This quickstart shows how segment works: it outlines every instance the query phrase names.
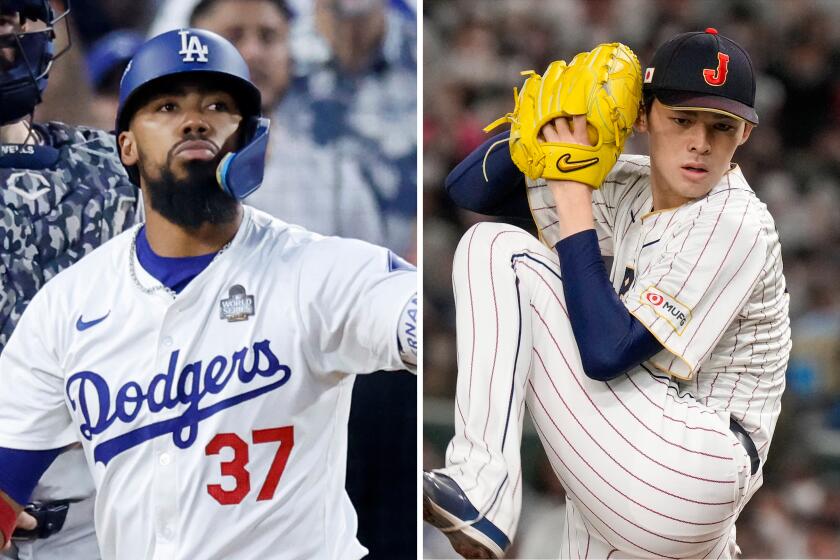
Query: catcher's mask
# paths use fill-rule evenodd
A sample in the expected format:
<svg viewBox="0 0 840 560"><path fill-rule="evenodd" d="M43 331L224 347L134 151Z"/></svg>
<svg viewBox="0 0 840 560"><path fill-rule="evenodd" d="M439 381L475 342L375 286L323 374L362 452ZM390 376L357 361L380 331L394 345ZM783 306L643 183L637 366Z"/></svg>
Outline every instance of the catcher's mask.
<svg viewBox="0 0 840 560"><path fill-rule="evenodd" d="M269 119L261 117L261 98L259 90L251 81L247 64L233 45L221 36L202 29L189 28L166 32L147 41L131 59L122 77L116 121L116 135L127 130L132 116L147 93L153 92L156 84L180 75L190 76L205 75L236 98L242 113L242 138L240 148L235 152L225 155L219 164L216 174L219 185L226 193L237 199L243 199L261 186L268 140ZM126 166L129 176L139 186L139 172L135 166Z"/></svg>
<svg viewBox="0 0 840 560"><path fill-rule="evenodd" d="M67 7L64 12L56 16L48 0L0 0L0 125L17 121L33 112L36 105L40 103L47 84L48 74L54 61L69 49L69 28L67 33L68 43L59 53L54 53L55 26L62 21L68 26L69 0L65 3ZM24 24L35 29L24 31ZM35 22L34 26L26 22Z"/></svg>

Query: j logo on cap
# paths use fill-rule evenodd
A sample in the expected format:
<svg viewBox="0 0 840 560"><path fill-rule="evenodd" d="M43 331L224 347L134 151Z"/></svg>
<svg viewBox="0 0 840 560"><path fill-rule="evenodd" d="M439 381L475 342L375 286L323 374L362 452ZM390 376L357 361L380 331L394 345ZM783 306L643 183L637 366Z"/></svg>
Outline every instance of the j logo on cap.
<svg viewBox="0 0 840 560"><path fill-rule="evenodd" d="M709 85L716 86L722 86L726 81L728 69L729 56L721 52L717 52L718 65L716 69L703 69L703 75L704 79Z"/></svg>
<svg viewBox="0 0 840 560"><path fill-rule="evenodd" d="M733 40L721 35L713 27L701 32L690 32L677 35L658 48L644 75L643 92L654 95L662 104L673 109L694 111L701 110L717 112L757 125L758 117L755 108L755 73L749 56L745 50Z"/></svg>

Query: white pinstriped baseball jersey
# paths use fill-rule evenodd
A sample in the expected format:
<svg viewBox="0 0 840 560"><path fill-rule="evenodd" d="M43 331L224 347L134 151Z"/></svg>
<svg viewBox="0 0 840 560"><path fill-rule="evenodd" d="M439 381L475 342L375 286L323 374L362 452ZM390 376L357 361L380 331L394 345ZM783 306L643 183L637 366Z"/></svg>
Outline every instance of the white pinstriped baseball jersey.
<svg viewBox="0 0 840 560"><path fill-rule="evenodd" d="M417 290L415 272L399 265L386 249L355 240L320 237L245 206L244 220L231 244L174 299L162 291L146 294L135 284L154 285L155 281L134 261L137 279L131 277L132 231L125 232L55 278L34 298L0 360L0 446L22 449L50 449L81 441L98 490L95 520L104 559L239 558L360 558L366 552L356 539L356 515L344 490L348 417L354 376L349 373L404 369L396 338L402 310Z"/></svg>
<svg viewBox="0 0 840 560"><path fill-rule="evenodd" d="M791 344L788 315L788 296L782 271L781 250L773 219L762 202L756 196L735 165L705 197L673 209L652 212L649 156L622 155L600 189L593 191L593 208L602 255L614 257L610 276L617 292L630 312L647 327L666 348L640 367L665 373L679 380L682 388L713 409L725 410L747 429L764 461L777 419L785 383L784 373ZM551 225L556 220L550 189L539 183L530 183L529 196L533 212L549 244Z"/></svg>
<svg viewBox="0 0 840 560"><path fill-rule="evenodd" d="M546 453L567 494L566 524L557 547L561 558L734 558L734 523L754 484L747 452L729 429L729 413L710 409L661 373L638 370L606 382L590 379L583 370L568 314L557 255L525 231L507 224L480 223L469 230L462 239L454 258L453 283L455 292L459 370L455 414L455 435L447 451L445 474L455 480L475 507L511 539L515 535L521 502L522 469L519 443L526 402Z"/></svg>
<svg viewBox="0 0 840 560"><path fill-rule="evenodd" d="M765 460L779 410L790 343L788 309L778 241L772 219L735 166L708 195L671 210L652 212L648 157L622 156L602 188L592 196L601 254L613 257L611 277L615 289L626 306L667 348L628 373L606 382L592 380L584 373L565 303L562 275L556 253L519 228L504 224L477 224L464 235L455 256L453 269L459 369L454 432L442 473L453 478L479 512L511 538L515 535L521 503L520 437L526 402L550 462L567 493L567 517L558 553L562 558L603 557L733 558L735 554L735 520L762 481L760 471L752 476L749 453L729 428L733 417L748 431ZM553 248L559 237L553 197L543 182L528 182L529 202L545 243Z"/></svg>

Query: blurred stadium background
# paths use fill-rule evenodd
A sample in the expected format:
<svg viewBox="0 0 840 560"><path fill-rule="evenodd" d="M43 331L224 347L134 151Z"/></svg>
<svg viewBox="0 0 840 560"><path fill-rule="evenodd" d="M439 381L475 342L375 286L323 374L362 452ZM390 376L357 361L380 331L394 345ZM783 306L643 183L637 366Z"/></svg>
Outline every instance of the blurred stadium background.
<svg viewBox="0 0 840 560"><path fill-rule="evenodd" d="M260 199L246 201L287 221L300 224L320 233L360 238L386 246L416 264L417 77L417 1L413 0L205 0L201 3L214 6L205 12L221 33L236 44L250 65L252 77L266 99L274 100L263 112L273 120L268 164ZM359 515L359 540L371 550L369 559L416 559L417 543L416 378L409 374L378 373L357 378L350 420L347 489ZM128 60L145 37L187 25L199 0L72 0L68 38L64 24L57 27L56 51L72 40L72 48L53 65L44 102L36 108L36 121L54 120L112 130L120 77ZM258 9L271 16L258 29L247 16ZM220 6L243 16L236 19L212 11ZM65 0L51 0L58 13L64 10Z"/></svg>
<svg viewBox="0 0 840 560"><path fill-rule="evenodd" d="M453 401L456 373L454 317L451 283L451 259L459 237L471 224L488 218L455 208L442 188L446 174L485 138L481 128L512 108L512 88L521 84L519 70L534 69L540 72L554 59L569 58L602 42L621 41L634 48L644 66L657 46L674 34L713 27L740 43L751 55L758 74L757 103L760 125L735 157L751 185L773 213L781 237L786 278L791 297L793 348L781 412L765 473L765 482L738 520L738 542L745 558L840 558L840 77L840 0L424 0L423 171L424 247L424 266L424 468L441 467L446 443L453 433ZM556 559L563 517L563 490L552 473L534 432L526 432L522 449L527 467L523 514L511 557ZM424 557L449 559L455 555L439 532L424 526ZM631 139L626 151L644 154L644 143Z"/></svg>

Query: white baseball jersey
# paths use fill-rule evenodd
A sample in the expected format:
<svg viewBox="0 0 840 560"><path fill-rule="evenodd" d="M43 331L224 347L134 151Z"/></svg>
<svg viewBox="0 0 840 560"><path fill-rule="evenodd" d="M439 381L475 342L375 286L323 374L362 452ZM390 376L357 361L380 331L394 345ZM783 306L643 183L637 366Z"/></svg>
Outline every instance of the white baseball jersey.
<svg viewBox="0 0 840 560"><path fill-rule="evenodd" d="M662 343L666 349L626 374L604 383L585 376L566 309L561 272L556 253L519 228L503 224L480 224L467 231L456 252L453 276L457 315L459 369L455 415L456 433L449 447L444 472L458 483L472 503L511 539L515 534L521 502L520 433L526 403L551 464L567 491L567 516L557 555L566 558L601 557L731 557L735 554L734 524L738 514L761 483L761 474L750 474L750 457L728 426L732 416L750 433L764 461L778 414L790 344L787 298L774 222L735 167L706 196L674 209L653 213L648 157L623 156L593 200L602 254L613 257L611 280L623 303ZM529 183L529 202L544 239L553 246L557 238L553 196L544 183Z"/></svg>
<svg viewBox="0 0 840 560"><path fill-rule="evenodd" d="M615 288L628 309L666 348L643 365L681 380L681 387L712 408L726 410L749 432L764 461L780 409L780 400L785 384L784 372L791 346L788 313L788 296L782 271L781 249L773 220L765 205L757 198L738 167L734 166L703 199L672 209L652 213L649 156L622 155L600 189L593 191L593 210L602 255L614 257L610 275ZM552 197L549 188L529 189L529 196ZM538 217L548 225L552 209Z"/></svg>
<svg viewBox="0 0 840 560"><path fill-rule="evenodd" d="M345 492L347 426L354 372L404 369L396 341L401 312L417 290L416 273L403 266L385 249L359 241L320 237L245 206L244 219L232 243L174 299L162 290L147 294L141 288L159 285L137 262L131 250L134 231L123 233L56 277L33 299L0 359L0 446L22 449L52 449L81 440L97 489L96 526L103 559L360 558L367 551L356 541L356 514Z"/></svg>
<svg viewBox="0 0 840 560"><path fill-rule="evenodd" d="M755 195L739 169L735 166L702 201L679 209L642 217L640 230L633 236L616 237L613 279L623 263L639 271L639 278L622 297L629 310L653 333L666 349L649 361L654 367L684 381L682 386L711 408L727 410L750 434L764 461L780 409L780 402L785 383L785 370L791 346L788 312L789 298L782 269L781 249L774 222L766 207ZM620 207L617 194L621 180L627 181L633 167L645 166L645 157L624 161L613 175L617 188L604 190L603 195L612 195L618 211ZM717 217L714 226L697 227L700 213L711 213ZM662 249L648 253L641 251L662 240L667 243ZM642 187L638 184L630 195L635 195ZM617 221L615 231L626 229ZM634 203L627 201L628 214ZM598 209L607 209L607 200Z"/></svg>

